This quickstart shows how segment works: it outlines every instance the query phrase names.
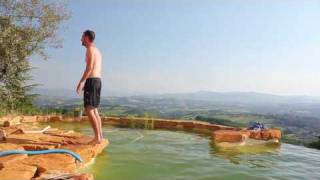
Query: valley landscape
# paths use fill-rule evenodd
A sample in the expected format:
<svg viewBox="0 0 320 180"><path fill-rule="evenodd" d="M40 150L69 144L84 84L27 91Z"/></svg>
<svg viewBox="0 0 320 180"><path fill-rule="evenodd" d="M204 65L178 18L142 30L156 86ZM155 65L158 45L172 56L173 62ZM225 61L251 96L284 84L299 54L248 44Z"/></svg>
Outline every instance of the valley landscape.
<svg viewBox="0 0 320 180"><path fill-rule="evenodd" d="M283 133L283 141L288 143L300 145L310 146L310 143L316 143L320 134L320 98L316 97L302 96L281 96L268 94L249 92L230 92L224 93L218 92L198 91L200 92L188 93L143 95L121 96L107 96L102 98L100 112L104 116L129 117L142 117L172 119L199 120L205 121L216 124L240 127L246 127L255 122L262 122L269 128L280 128ZM40 94L35 100L35 104L41 108L42 113L55 113L67 115L73 115L75 110L81 110L82 101L80 97L72 96L72 90L49 91L45 89L38 89L34 92Z"/></svg>

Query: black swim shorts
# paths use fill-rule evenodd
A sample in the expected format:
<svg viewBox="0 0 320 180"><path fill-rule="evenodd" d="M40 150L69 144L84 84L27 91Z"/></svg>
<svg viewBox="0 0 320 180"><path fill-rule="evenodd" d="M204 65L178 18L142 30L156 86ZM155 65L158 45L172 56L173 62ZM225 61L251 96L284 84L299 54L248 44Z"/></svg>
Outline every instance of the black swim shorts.
<svg viewBox="0 0 320 180"><path fill-rule="evenodd" d="M101 79L97 77L89 77L91 78L87 78L84 87L84 107L90 106L95 107L99 107L100 103L101 84Z"/></svg>

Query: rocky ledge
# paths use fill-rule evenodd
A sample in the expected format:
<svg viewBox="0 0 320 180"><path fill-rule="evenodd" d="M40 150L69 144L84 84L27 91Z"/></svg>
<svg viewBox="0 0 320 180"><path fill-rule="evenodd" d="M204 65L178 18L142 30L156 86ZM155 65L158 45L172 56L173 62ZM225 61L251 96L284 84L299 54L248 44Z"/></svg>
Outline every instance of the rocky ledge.
<svg viewBox="0 0 320 180"><path fill-rule="evenodd" d="M89 145L86 143L92 138L79 133L71 131L64 131L57 129L50 129L42 133L26 133L26 130L34 129L37 127L31 127L25 124L20 124L7 127L0 127L0 151L15 150L46 150L58 148L70 150L80 155L83 160L82 163L77 162L73 157L67 154L46 154L29 156L24 154L11 155L0 157L0 176L2 180L16 180L45 179L93 179L91 174L77 173L76 170L86 165L102 151L109 144L108 140L104 140L101 144Z"/></svg>
<svg viewBox="0 0 320 180"><path fill-rule="evenodd" d="M221 144L222 145L226 145L221 143L232 143L235 145L245 145L246 141L251 140L258 140L257 143L261 143L272 142L278 143L281 138L281 131L277 129L271 129L255 130L250 130L244 129L240 130L218 130L213 132L212 134L212 138L217 145Z"/></svg>

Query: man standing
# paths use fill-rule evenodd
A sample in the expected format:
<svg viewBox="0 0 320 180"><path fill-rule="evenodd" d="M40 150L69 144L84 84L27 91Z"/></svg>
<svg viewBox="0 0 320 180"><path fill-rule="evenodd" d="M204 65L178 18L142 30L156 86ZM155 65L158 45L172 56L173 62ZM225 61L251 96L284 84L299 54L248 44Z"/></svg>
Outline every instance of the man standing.
<svg viewBox="0 0 320 180"><path fill-rule="evenodd" d="M84 96L83 94L85 111L88 117L94 131L95 137L88 144L96 144L101 143L103 138L102 131L101 119L98 112L98 108L100 103L101 81L101 66L102 56L98 48L94 46L95 33L90 30L86 30L83 34L81 39L82 45L86 47L86 67L82 77L77 86L77 92L79 95L83 89L84 93Z"/></svg>

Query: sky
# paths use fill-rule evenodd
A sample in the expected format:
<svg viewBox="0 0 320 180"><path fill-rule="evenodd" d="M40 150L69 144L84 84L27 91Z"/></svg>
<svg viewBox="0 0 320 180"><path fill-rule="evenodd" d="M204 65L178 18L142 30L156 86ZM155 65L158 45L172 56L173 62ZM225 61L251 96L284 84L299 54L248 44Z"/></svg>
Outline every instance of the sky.
<svg viewBox="0 0 320 180"><path fill-rule="evenodd" d="M31 65L38 68L31 72L35 83L43 84L42 88L55 88L74 89L81 77L85 67L85 49L81 44L80 39L84 30L89 29L96 31L95 43L103 55L103 63L102 84L103 92L132 93L171 93L203 91L217 91L222 92L239 91L269 93L283 95L305 95L320 96L320 1L282 0L151 0L80 0L78 1L67 1L67 7L71 14L71 18L63 24L58 33L59 37L63 39L63 48L46 50L51 57L46 61L36 56L31 59Z"/></svg>

